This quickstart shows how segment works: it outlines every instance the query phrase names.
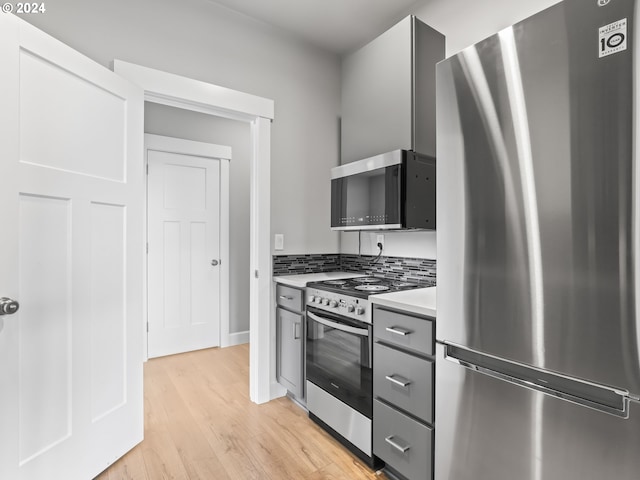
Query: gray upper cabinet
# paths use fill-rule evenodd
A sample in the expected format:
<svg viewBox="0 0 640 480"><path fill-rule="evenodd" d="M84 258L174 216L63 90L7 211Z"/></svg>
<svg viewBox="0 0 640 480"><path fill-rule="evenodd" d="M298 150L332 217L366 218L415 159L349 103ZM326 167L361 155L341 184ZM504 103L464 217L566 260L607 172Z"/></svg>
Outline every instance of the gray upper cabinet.
<svg viewBox="0 0 640 480"><path fill-rule="evenodd" d="M362 48L344 58L342 66L342 84L341 163L346 163L399 149L412 150L418 153L435 157L435 64L445 57L445 40L444 36L414 17L409 16Z"/></svg>

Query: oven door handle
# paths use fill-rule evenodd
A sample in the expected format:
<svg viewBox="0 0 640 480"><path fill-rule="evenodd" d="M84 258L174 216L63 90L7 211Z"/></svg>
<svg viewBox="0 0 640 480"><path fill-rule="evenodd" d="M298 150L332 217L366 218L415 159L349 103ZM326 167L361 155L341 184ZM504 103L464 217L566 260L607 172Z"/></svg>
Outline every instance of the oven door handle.
<svg viewBox="0 0 640 480"><path fill-rule="evenodd" d="M369 332L367 328L358 328L347 325L341 323L335 322L328 320L308 311L307 312L308 317L317 322L326 326L334 328L338 330L343 331L357 335L365 337L369 337Z"/></svg>

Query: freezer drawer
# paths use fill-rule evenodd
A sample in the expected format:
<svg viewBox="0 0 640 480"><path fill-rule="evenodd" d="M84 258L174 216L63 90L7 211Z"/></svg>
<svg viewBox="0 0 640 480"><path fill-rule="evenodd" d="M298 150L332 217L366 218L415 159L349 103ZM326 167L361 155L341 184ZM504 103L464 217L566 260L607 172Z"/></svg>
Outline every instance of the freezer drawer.
<svg viewBox="0 0 640 480"><path fill-rule="evenodd" d="M374 397L379 397L392 404L412 414L429 423L433 423L433 394L434 366L433 362L390 348L377 342L374 346Z"/></svg>
<svg viewBox="0 0 640 480"><path fill-rule="evenodd" d="M432 479L433 453L433 429L420 423L379 401L374 399L373 448L374 454L383 460L399 473L411 480L428 480Z"/></svg>
<svg viewBox="0 0 640 480"><path fill-rule="evenodd" d="M436 417L435 480L514 480L600 480L610 478L629 480L638 478L640 463L637 447L640 443L640 405L631 402L628 419L587 407L464 367L445 358L443 345L437 343L436 366Z"/></svg>
<svg viewBox="0 0 640 480"><path fill-rule="evenodd" d="M433 355L434 351L434 322L428 319L381 308L375 306L374 313L374 337L387 343L428 355Z"/></svg>

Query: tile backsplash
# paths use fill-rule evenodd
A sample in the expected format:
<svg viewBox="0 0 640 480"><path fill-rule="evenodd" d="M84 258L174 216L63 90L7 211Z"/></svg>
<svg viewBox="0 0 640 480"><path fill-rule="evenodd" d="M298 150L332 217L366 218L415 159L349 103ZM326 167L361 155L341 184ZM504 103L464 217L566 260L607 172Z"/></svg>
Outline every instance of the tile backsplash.
<svg viewBox="0 0 640 480"><path fill-rule="evenodd" d="M311 273L316 273L340 270L340 254L309 254L305 255L273 255L273 276Z"/></svg>
<svg viewBox="0 0 640 480"><path fill-rule="evenodd" d="M345 271L366 273L370 275L409 281L431 285L435 285L436 281L436 260L400 257L389 257L381 256L376 262L376 256L342 255L341 257L341 270Z"/></svg>
<svg viewBox="0 0 640 480"><path fill-rule="evenodd" d="M309 273L317 273L337 270L362 273L377 276L415 282L431 286L436 284L436 260L423 259L419 258L393 257L382 256L376 261L376 256L344 254L321 254L317 255L273 255L273 276Z"/></svg>

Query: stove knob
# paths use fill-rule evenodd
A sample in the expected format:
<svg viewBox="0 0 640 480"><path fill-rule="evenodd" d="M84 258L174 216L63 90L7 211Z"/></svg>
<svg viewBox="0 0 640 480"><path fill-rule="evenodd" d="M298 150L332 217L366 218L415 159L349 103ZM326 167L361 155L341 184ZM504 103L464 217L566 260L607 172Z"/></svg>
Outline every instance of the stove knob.
<svg viewBox="0 0 640 480"><path fill-rule="evenodd" d="M356 309L355 313L358 315L363 315L365 311L364 307L360 306L359 305Z"/></svg>
<svg viewBox="0 0 640 480"><path fill-rule="evenodd" d="M319 304L322 302L322 297L318 296L315 297L315 302Z"/></svg>
<svg viewBox="0 0 640 480"><path fill-rule="evenodd" d="M329 300L328 298L324 298L323 300L322 298L322 304L326 306L327 305L329 304Z"/></svg>
<svg viewBox="0 0 640 480"><path fill-rule="evenodd" d="M309 303L313 303L314 302L316 297L314 295L310 295L312 296L309 296L308 301Z"/></svg>
<svg viewBox="0 0 640 480"><path fill-rule="evenodd" d="M351 304L347 306L347 310L349 313L353 313L355 309L354 305L351 305Z"/></svg>
<svg viewBox="0 0 640 480"><path fill-rule="evenodd" d="M332 308L336 308L338 304L337 301L333 300L332 299L329 303L329 306Z"/></svg>

